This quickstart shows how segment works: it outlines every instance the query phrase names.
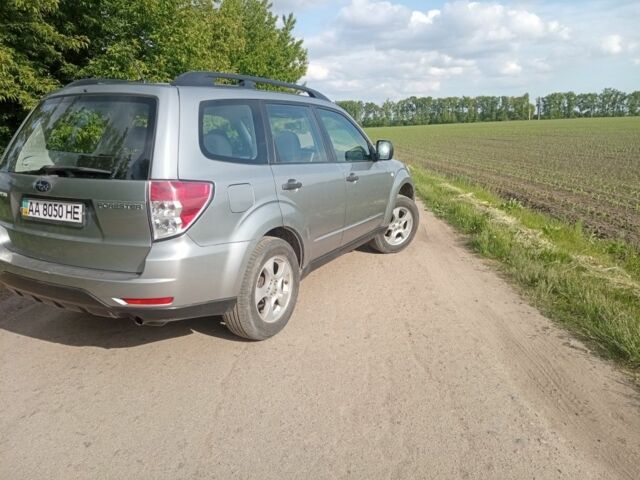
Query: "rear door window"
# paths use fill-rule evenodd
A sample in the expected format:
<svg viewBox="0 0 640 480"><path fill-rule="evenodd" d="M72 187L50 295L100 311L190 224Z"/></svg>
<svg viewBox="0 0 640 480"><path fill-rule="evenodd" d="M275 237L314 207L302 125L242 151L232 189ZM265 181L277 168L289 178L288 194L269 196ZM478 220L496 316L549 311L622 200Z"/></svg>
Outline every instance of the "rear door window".
<svg viewBox="0 0 640 480"><path fill-rule="evenodd" d="M70 95L50 98L41 103L34 111L16 137L5 158L9 171L26 174L39 174L53 171L66 172L65 175L120 179L148 180L155 131L157 100L153 98L122 95L92 95Z"/></svg>
<svg viewBox="0 0 640 480"><path fill-rule="evenodd" d="M200 108L199 132L201 149L207 158L246 163L258 163L258 143L254 107L248 104L240 103L224 103L217 101L203 103Z"/></svg>

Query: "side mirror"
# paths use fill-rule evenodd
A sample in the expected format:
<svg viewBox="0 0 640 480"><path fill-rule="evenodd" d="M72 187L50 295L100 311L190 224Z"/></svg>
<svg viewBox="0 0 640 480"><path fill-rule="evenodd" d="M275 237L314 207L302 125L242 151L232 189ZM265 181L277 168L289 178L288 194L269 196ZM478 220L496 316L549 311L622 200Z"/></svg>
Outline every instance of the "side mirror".
<svg viewBox="0 0 640 480"><path fill-rule="evenodd" d="M377 158L379 160L392 160L394 153L394 148L392 142L385 140L378 140L376 144Z"/></svg>

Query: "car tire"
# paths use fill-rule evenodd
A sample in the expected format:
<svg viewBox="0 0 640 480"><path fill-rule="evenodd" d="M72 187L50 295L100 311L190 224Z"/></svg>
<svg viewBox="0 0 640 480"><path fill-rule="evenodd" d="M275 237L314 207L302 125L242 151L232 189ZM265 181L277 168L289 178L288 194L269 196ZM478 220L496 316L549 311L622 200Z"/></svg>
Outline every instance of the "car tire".
<svg viewBox="0 0 640 480"><path fill-rule="evenodd" d="M409 245L415 236L419 223L419 211L414 201L406 196L398 195L393 210L392 219L388 227L385 231L378 234L369 244L373 249L381 253L395 253L401 251Z"/></svg>
<svg viewBox="0 0 640 480"><path fill-rule="evenodd" d="M264 340L276 334L286 326L294 310L299 288L300 278L299 264L295 253L290 245L282 239L274 237L266 237L261 239L250 256L236 304L232 310L224 315L224 320L229 330L236 335L251 340Z"/></svg>

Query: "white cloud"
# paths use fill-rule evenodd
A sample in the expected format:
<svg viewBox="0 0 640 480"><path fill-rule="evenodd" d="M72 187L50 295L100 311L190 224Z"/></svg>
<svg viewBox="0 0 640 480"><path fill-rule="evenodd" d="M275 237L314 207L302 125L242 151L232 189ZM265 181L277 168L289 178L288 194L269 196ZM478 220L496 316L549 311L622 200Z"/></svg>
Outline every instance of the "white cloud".
<svg viewBox="0 0 640 480"><path fill-rule="evenodd" d="M540 17L533 13L522 10L511 10L507 12L508 20L514 32L516 32L534 37L538 37L542 36L546 33L547 27L541 19Z"/></svg>
<svg viewBox="0 0 640 480"><path fill-rule="evenodd" d="M435 9L427 12L426 14L422 12L418 11L413 11L410 18L409 25L411 27L417 27L432 24L435 18L441 14L440 10L435 10Z"/></svg>
<svg viewBox="0 0 640 480"><path fill-rule="evenodd" d="M334 96L342 98L352 95L351 89L364 88L368 95L382 99L386 97L401 98L411 94L427 94L436 92L451 79L460 78L498 77L513 78L530 69L535 72L543 72L548 64L546 58L538 58L535 64L513 60L527 43L564 42L568 37L569 29L556 19L544 19L535 13L521 8L509 7L496 3L483 3L460 1L444 4L441 9L433 9L425 11L413 10L402 4L387 0L352 0L348 4L339 9L333 24L305 42L312 60L305 80L314 82Z"/></svg>
<svg viewBox="0 0 640 480"><path fill-rule="evenodd" d="M546 60L542 58L532 58L528 63L532 70L539 72L548 72L552 70L552 68Z"/></svg>
<svg viewBox="0 0 640 480"><path fill-rule="evenodd" d="M316 6L328 3L329 0L314 0L312 3L308 0L272 0L273 7L273 11L279 14L285 14L292 13L296 14L310 9Z"/></svg>
<svg viewBox="0 0 640 480"><path fill-rule="evenodd" d="M430 80L409 80L405 85L405 91L410 95L428 95L433 93L437 93L441 87L441 80L428 79Z"/></svg>
<svg viewBox="0 0 640 480"><path fill-rule="evenodd" d="M600 45L601 48L605 53L615 55L621 53L623 49L623 41L621 36L616 34L612 34L614 35L609 35L602 38Z"/></svg>
<svg viewBox="0 0 640 480"><path fill-rule="evenodd" d="M310 63L307 68L306 79L311 81L318 80L324 80L328 78L329 74L329 69L319 64L315 63Z"/></svg>
<svg viewBox="0 0 640 480"><path fill-rule="evenodd" d="M380 101L389 98L396 100L412 95L435 94L448 79L477 74L475 61L458 59L436 52L427 52L405 51L395 49L387 50L377 50L370 47L362 49L337 52L330 56L324 56L319 63L312 62L304 81L312 82L314 87L326 92L334 99L362 98L363 91L370 97ZM328 75L323 79L318 79L325 71Z"/></svg>
<svg viewBox="0 0 640 480"><path fill-rule="evenodd" d="M547 23L547 28L550 33L557 35L560 39L565 40L570 40L570 30L568 27L561 24L557 21L554 20Z"/></svg>
<svg viewBox="0 0 640 480"><path fill-rule="evenodd" d="M522 67L515 61L508 61L503 64L503 65L499 72L503 74L504 75L517 75L521 73L522 71Z"/></svg>
<svg viewBox="0 0 640 480"><path fill-rule="evenodd" d="M425 11L412 10L403 5L384 0L354 0L339 10L334 25L307 42L315 55L331 54L337 41L351 48L374 45L379 49L428 50L442 51L460 57L493 50L507 51L518 48L521 44L536 42L544 44L555 41L566 41L569 37L569 29L557 20L546 21L536 14L520 8L508 8L500 4L460 1L444 4L442 8ZM329 37L335 41L329 42Z"/></svg>
<svg viewBox="0 0 640 480"><path fill-rule="evenodd" d="M407 7L386 1L352 0L352 3L340 10L338 15L338 19L352 28L363 28L367 29L381 27L388 29L392 28L394 24L399 25L403 23L404 18L410 15L410 11Z"/></svg>
<svg viewBox="0 0 640 480"><path fill-rule="evenodd" d="M396 99L412 95L427 95L450 91L456 84L460 94L499 92L521 93L536 87L573 65L607 58L602 54L626 56L630 65L638 56L640 36L630 19L640 16L640 4L629 1L627 5L616 10L593 0L592 13L586 4L553 4L543 1L509 3L505 0L487 2L461 1L444 2L431 9L410 8L400 0L332 0L336 6L334 17L315 27L316 34L304 38L311 62L306 79L333 98ZM609 28L614 22L619 26L614 36ZM565 79L574 79L575 75L565 74ZM611 16L607 24L598 22ZM324 14L331 9L321 7Z"/></svg>

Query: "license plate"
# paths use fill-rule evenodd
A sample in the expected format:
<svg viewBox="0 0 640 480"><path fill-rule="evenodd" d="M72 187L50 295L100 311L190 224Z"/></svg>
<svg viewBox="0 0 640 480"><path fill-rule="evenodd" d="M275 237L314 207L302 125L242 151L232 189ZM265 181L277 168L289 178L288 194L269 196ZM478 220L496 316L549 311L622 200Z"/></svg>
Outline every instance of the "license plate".
<svg viewBox="0 0 640 480"><path fill-rule="evenodd" d="M21 206L21 214L23 218L36 219L75 224L82 224L84 219L84 204L80 203L76 203L36 199L23 198Z"/></svg>

